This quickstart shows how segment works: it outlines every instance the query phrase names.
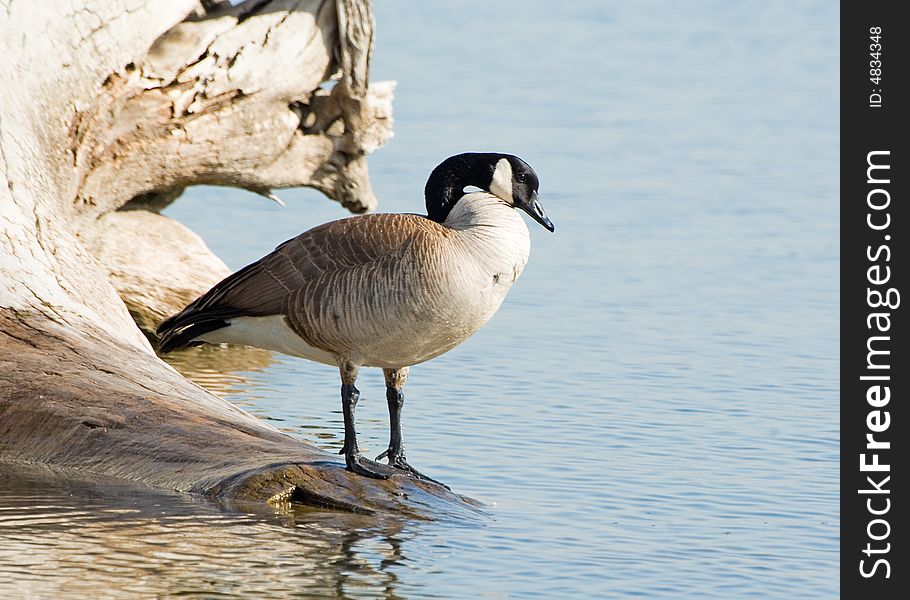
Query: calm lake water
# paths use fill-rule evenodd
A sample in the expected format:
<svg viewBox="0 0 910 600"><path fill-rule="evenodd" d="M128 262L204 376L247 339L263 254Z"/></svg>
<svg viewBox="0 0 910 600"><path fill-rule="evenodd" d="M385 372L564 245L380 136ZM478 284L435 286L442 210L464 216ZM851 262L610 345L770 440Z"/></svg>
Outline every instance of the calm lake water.
<svg viewBox="0 0 910 600"><path fill-rule="evenodd" d="M270 518L243 515L186 496L140 490L121 484L85 485L51 473L20 473L0 464L0 597L137 597L199 594L209 597L599 597L832 598L838 594L838 6L830 2L475 2L375 4L378 26L373 78L397 80L395 140L370 158L371 177L383 211L423 211L422 189L428 173L443 157L467 150L503 150L523 156L541 176L541 200L558 229L553 235L531 222L533 257L494 321L461 347L410 372L404 420L408 457L417 468L488 504L488 518L472 522L413 523L303 510ZM191 377L287 432L334 452L343 438L336 370L271 353L196 350L173 359ZM300 231L347 213L312 190L285 190L286 209L240 190L192 189L166 212L195 229L232 268L239 268ZM361 442L371 456L386 448L387 418L381 372L366 371L359 382Z"/></svg>

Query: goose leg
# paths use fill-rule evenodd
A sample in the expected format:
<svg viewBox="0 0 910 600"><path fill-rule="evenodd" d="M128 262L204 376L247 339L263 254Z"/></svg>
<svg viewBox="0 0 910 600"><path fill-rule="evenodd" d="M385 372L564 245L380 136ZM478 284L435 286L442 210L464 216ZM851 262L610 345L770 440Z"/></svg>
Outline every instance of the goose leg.
<svg viewBox="0 0 910 600"><path fill-rule="evenodd" d="M347 469L352 472L364 476L381 479L387 479L397 471L384 465L361 456L358 446L354 418L355 410L359 397L359 392L354 384L357 376L357 366L347 362L340 366L342 381L341 392L345 435L343 447L339 453L344 455Z"/></svg>
<svg viewBox="0 0 910 600"><path fill-rule="evenodd" d="M406 459L401 431L401 413L404 403L403 386L407 380L408 366L400 369L383 369L387 388L386 395L390 418L390 440L388 449L376 457L377 461L387 457L389 466L407 473L417 478L433 482L448 488L449 487L421 473L409 465Z"/></svg>

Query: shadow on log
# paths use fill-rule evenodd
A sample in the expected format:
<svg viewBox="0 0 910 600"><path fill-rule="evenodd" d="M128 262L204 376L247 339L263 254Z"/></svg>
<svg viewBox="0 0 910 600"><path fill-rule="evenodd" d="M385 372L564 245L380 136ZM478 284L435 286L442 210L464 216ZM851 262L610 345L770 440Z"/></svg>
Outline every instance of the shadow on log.
<svg viewBox="0 0 910 600"><path fill-rule="evenodd" d="M140 3L117 0L94 4L60 0L40 3L0 2L0 87L0 191L0 462L48 465L87 475L109 476L237 503L294 502L355 512L391 512L424 517L472 513L477 504L434 484L402 477L380 482L347 473L340 459L292 438L187 381L157 357L135 322L147 331L223 275L226 268L191 233L155 213L192 184L230 185L268 194L274 188L305 185L319 189L356 213L375 207L364 156L391 138L391 83L368 85L369 56L372 50L372 18L368 0L249 0L234 6L227 2L180 0Z"/></svg>

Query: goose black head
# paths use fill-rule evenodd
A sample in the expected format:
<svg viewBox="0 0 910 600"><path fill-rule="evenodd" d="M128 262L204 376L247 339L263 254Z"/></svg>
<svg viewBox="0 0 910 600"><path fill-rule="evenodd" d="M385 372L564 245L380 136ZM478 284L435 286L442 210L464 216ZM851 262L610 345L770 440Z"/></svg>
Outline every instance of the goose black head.
<svg viewBox="0 0 910 600"><path fill-rule="evenodd" d="M425 190L426 204L429 218L443 223L451 210L463 195L466 187L473 186L493 194L511 206L524 210L536 221L552 232L555 228L545 213L538 199L539 180L535 172L526 162L514 155L495 153L464 153L448 158L435 168L428 179Z"/></svg>

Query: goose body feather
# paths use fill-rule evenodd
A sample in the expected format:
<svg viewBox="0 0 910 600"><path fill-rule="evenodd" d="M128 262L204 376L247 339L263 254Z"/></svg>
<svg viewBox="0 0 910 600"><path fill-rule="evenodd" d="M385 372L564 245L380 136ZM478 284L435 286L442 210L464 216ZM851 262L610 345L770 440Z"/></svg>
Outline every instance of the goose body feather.
<svg viewBox="0 0 910 600"><path fill-rule="evenodd" d="M359 365L396 369L430 360L464 341L492 317L528 260L530 245L528 229L516 210L494 194L477 192L463 195L442 223L412 214L373 214L343 219L318 226L280 245L275 251L229 277L163 325L173 335L209 320L211 324L189 341L249 344L329 364L347 361Z"/></svg>

